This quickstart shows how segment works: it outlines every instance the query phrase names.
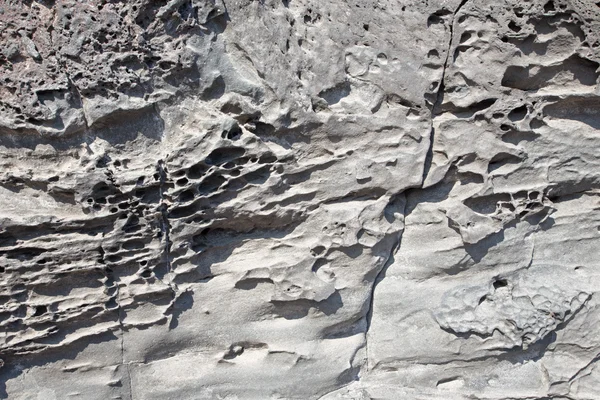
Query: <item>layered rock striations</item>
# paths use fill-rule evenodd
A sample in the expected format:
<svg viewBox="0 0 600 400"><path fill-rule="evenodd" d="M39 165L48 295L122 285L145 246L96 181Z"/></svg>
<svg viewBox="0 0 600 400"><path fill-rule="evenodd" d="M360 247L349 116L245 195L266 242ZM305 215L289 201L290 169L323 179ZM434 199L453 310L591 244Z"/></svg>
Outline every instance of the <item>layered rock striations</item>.
<svg viewBox="0 0 600 400"><path fill-rule="evenodd" d="M0 306L0 398L17 399L527 399L542 398L584 400L598 397L600 348L598 291L600 280L600 6L591 1L384 1L243 0L7 1L0 4Z"/></svg>

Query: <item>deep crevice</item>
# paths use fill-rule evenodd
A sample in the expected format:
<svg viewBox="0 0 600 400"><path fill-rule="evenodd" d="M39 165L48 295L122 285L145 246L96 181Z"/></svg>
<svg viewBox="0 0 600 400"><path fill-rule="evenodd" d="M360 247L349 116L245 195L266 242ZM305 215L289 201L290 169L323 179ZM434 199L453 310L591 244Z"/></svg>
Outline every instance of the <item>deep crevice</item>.
<svg viewBox="0 0 600 400"><path fill-rule="evenodd" d="M430 125L431 131L429 147L427 154L420 188L413 188L416 190L425 188L423 185L430 169L433 156L434 133L433 122L436 115L436 109L440 106L443 99L445 89L444 84L446 71L448 67L449 57L450 52L454 38L454 25L456 16L469 0L462 0L452 15L450 23L450 38L448 44L439 87L437 90L434 103L432 104ZM376 275L374 280L369 299L369 306L365 316L367 325L365 331L366 373L369 369L368 333L371 325L373 310L375 292L378 282L384 279L386 271L394 261L394 255L400 249L404 228L398 234L398 236L391 248L388 257L380 270ZM405 215L408 202L406 198L405 200L402 214ZM401 195L404 191L391 198L389 204L397 200L396 196Z"/></svg>
<svg viewBox="0 0 600 400"><path fill-rule="evenodd" d="M171 227L168 218L168 206L166 201L165 193L167 182L167 172L165 168L163 160L159 160L157 166L159 177L159 187L160 203L158 209L160 211L161 219L160 217L161 230L164 242L164 254L167 267L167 272L171 273L171 267L170 252L171 248L170 231Z"/></svg>
<svg viewBox="0 0 600 400"><path fill-rule="evenodd" d="M433 148L435 136L435 131L433 122L435 117L437 114L437 109L440 107L444 97L446 72L450 58L450 53L452 48L452 44L454 40L454 27L456 16L469 0L462 0L456 9L452 16L449 27L450 33L450 38L447 47L445 59L443 65L442 74L439 85L436 92L435 99L432 105L431 110L430 139L429 148L426 155L423 172L422 181L422 186L430 171L433 158Z"/></svg>

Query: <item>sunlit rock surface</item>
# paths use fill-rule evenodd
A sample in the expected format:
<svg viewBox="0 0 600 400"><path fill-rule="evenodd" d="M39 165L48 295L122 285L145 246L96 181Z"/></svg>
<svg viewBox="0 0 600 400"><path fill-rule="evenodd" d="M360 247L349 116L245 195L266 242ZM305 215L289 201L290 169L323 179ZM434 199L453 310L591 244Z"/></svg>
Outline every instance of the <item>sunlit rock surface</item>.
<svg viewBox="0 0 600 400"><path fill-rule="evenodd" d="M6 0L0 6L0 398L17 399L541 399L597 399L600 385L600 304L600 5L592 1L501 1L477 0L389 1L245 0L27 1Z"/></svg>

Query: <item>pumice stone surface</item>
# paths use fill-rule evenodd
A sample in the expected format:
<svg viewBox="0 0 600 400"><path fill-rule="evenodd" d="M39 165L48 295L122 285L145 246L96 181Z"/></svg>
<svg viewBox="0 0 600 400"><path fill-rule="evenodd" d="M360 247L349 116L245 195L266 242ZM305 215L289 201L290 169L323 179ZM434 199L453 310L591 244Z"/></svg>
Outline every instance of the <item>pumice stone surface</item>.
<svg viewBox="0 0 600 400"><path fill-rule="evenodd" d="M431 400L596 400L600 392L600 2L584 0L2 0L0 8L0 398L15 400L194 400L198 399Z"/></svg>

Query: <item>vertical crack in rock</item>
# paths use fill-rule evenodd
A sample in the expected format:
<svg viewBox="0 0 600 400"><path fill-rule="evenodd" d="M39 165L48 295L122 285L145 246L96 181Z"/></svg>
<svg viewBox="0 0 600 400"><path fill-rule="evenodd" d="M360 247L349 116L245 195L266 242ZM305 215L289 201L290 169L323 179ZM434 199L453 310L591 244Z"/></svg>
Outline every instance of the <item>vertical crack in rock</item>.
<svg viewBox="0 0 600 400"><path fill-rule="evenodd" d="M111 303L114 299L113 305L116 306L117 318L120 334L119 348L120 354L120 364L124 369L128 383L130 398L132 400L133 398L129 365L125 360L125 333L126 329L124 324L125 312L121 303L120 298L121 293L120 282L115 279L114 272L110 266L106 265L106 253L101 245L98 249L99 255L98 262L104 266L105 281L105 285L108 291L114 286L115 290L111 297Z"/></svg>
<svg viewBox="0 0 600 400"><path fill-rule="evenodd" d="M119 304L119 322L121 329L121 339L120 343L121 357L121 365L124 369L124 373L126 376L127 381L127 385L129 389L129 400L134 400L132 382L130 367L130 363L125 361L125 330L123 322L123 317L121 316L122 310L121 306Z"/></svg>
<svg viewBox="0 0 600 400"><path fill-rule="evenodd" d="M370 367L369 362L368 336L371 325L373 314L373 307L375 299L375 291L378 283L383 280L387 269L395 260L394 255L398 250L400 248L404 226L401 231L398 232L393 244L390 249L389 253L383 265L374 278L370 293L368 305L368 309L365 315L366 320L365 339L366 365L366 372L368 372ZM390 204L397 200L397 196L405 196L401 193L392 197L389 202ZM404 201L404 208L401 214L404 216L406 209L406 198Z"/></svg>
<svg viewBox="0 0 600 400"><path fill-rule="evenodd" d="M469 0L461 0L461 3L457 6L456 10L452 13L452 17L449 24L449 37L448 44L446 50L446 55L443 64L441 77L439 86L437 90L434 102L432 106L431 115L433 120L436 115L436 108L440 105L443 100L445 85L446 72L448 67L453 41L454 43L454 25L456 16L464 6ZM433 144L433 137L431 142Z"/></svg>
<svg viewBox="0 0 600 400"><path fill-rule="evenodd" d="M461 2L452 14L449 25L449 38L444 61L442 65L442 71L440 81L431 109L430 141L428 150L426 155L422 178L423 182L422 187L428 187L425 184L426 179L430 170L433 159L433 150L435 135L434 120L437 114L437 109L441 104L444 97L446 73L450 59L450 56L454 39L454 27L456 16L469 0L461 0Z"/></svg>
<svg viewBox="0 0 600 400"><path fill-rule="evenodd" d="M428 172L430 168L433 155L434 135L433 121L436 114L436 108L440 105L443 100L444 92L444 82L454 38L454 24L456 16L469 0L462 0L453 13L450 21L449 28L450 34L444 62L439 86L437 90L434 102L431 109L430 128L430 141L425 160L422 179L420 188L409 189L397 195L407 192L408 190L415 191L422 189ZM368 335L371 324L373 310L374 296L377 285L383 278L386 270L394 261L394 255L400 248L403 232L401 231L392 247L384 265L377 274L373 282L369 299L369 307L366 314L367 327L365 333L366 370L369 371ZM406 207L406 200L405 198L403 215L405 215ZM395 197L391 198L390 203L394 201Z"/></svg>
<svg viewBox="0 0 600 400"><path fill-rule="evenodd" d="M568 378L567 382L572 385L575 380L582 376L582 374L592 374L589 370L590 367L593 366L600 361L600 353L597 353L594 357L590 359L586 364L577 369L577 370L573 375ZM570 320L574 319L577 313L584 309L584 306L592 299L593 295L590 295L578 310L574 313L573 313L569 319ZM564 322L565 326L568 322L568 320Z"/></svg>
<svg viewBox="0 0 600 400"><path fill-rule="evenodd" d="M171 245L170 232L171 228L168 217L169 203L166 196L166 188L168 177L166 168L163 160L162 159L157 162L157 168L159 176L159 187L160 203L158 209L161 216L160 220L162 236L164 243L164 255L167 267L167 273L170 274L172 270L171 263Z"/></svg>

